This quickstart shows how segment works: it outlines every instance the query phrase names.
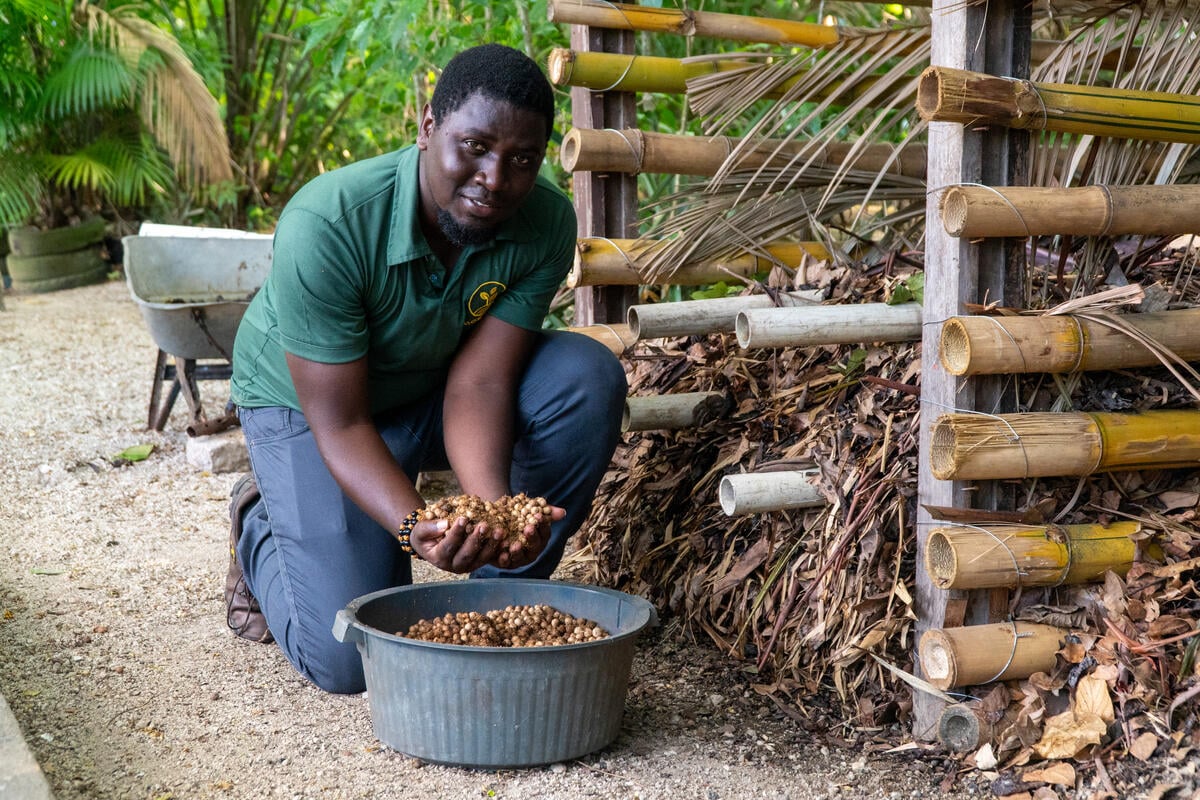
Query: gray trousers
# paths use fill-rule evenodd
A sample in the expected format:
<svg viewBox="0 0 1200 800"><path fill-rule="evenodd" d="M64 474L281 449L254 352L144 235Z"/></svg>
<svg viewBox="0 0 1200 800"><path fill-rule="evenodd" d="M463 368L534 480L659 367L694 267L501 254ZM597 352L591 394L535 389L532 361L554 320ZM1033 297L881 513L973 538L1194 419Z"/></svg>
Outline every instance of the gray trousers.
<svg viewBox="0 0 1200 800"><path fill-rule="evenodd" d="M347 498L326 468L303 414L284 407L238 409L261 499L245 511L238 554L249 588L260 603L274 637L295 668L317 686L330 692L355 693L365 690L361 659L354 644L336 642L331 633L336 612L361 595L411 582L411 564L393 536ZM512 493L525 492L567 509L565 518L553 524L549 544L534 563L513 571L486 567L472 577L548 577L560 561L567 541L588 516L596 490L609 464L618 439L627 387L621 363L603 346L584 335L543 330L518 390L516 436L510 479ZM415 480L421 470L446 468L442 436L442 394L438 392L422 401L380 414L375 420L387 445L408 476Z"/></svg>

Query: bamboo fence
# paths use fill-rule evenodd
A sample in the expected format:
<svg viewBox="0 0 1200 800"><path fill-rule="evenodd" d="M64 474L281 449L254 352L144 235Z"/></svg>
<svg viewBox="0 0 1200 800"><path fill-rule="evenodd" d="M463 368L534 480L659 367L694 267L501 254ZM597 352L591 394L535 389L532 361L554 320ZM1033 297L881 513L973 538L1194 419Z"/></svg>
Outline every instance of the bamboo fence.
<svg viewBox="0 0 1200 800"><path fill-rule="evenodd" d="M939 206L945 230L952 236L973 238L1057 235L1099 236L1140 235L1169 235L1200 231L1200 185L1108 186L1104 185L1064 188L959 185L948 187L940 197Z"/></svg>
<svg viewBox="0 0 1200 800"><path fill-rule="evenodd" d="M942 324L939 340L939 360L948 373L958 375L1030 373L1034 372L1063 373L1150 366L1162 363L1165 350L1184 362L1200 359L1200 338L1195 334L1200 322L1200 307L1113 317L1105 315L969 316L952 317Z"/></svg>
<svg viewBox="0 0 1200 800"><path fill-rule="evenodd" d="M1036 672L1046 672L1054 667L1057 653L1068 631L1053 626L1022 622L1007 622L928 630L921 638L918 647L923 677L937 689L945 690L950 688L986 684L992 682L1026 678Z"/></svg>
<svg viewBox="0 0 1200 800"><path fill-rule="evenodd" d="M931 66L922 73L917 89L917 110L923 120L953 122L974 126L1000 125L1010 128L1193 144L1200 143L1200 97L1193 95L1145 91L1076 84L1043 83L996 76L946 67Z"/></svg>
<svg viewBox="0 0 1200 800"><path fill-rule="evenodd" d="M785 167L801 154L812 167L835 167L850 162L855 169L877 173L886 172L923 179L926 171L926 149L924 145L907 145L902 148L889 144L840 143L816 144L808 140L764 139L749 146L737 137L665 134L637 129L592 129L572 128L565 134L560 150L560 164L569 172L579 171L674 174L708 176L717 174L731 154L738 150L737 169L755 169L766 166Z"/></svg>
<svg viewBox="0 0 1200 800"><path fill-rule="evenodd" d="M548 13L549 21L619 30L630 30L810 47L825 47L838 43L842 37L842 30L836 26L762 17L637 5L596 0L549 0Z"/></svg>
<svg viewBox="0 0 1200 800"><path fill-rule="evenodd" d="M885 36L895 31L862 29L851 27L811 23L766 17L638 5L600 0L549 0L548 17L551 22L583 25L607 29L638 31L813 48L828 48L844 43L849 39L870 36ZM1037 63L1047 60L1063 43L1055 40L1035 39L1031 44L1031 60ZM1101 55L1100 66L1111 70L1137 53L1135 47L1124 50L1113 48Z"/></svg>
<svg viewBox="0 0 1200 800"><path fill-rule="evenodd" d="M687 94L689 81L716 74L754 71L745 60L729 59L709 59L691 60L555 48L548 57L548 74L554 85L586 88L596 92L640 92L674 94ZM876 81L874 77L863 77L851 87L839 86L815 92L813 96L823 98L835 93L842 102L865 95ZM780 99L792 87L804 78L803 73L780 79L773 87L762 92L762 99ZM755 56L760 66L765 60Z"/></svg>
<svg viewBox="0 0 1200 800"><path fill-rule="evenodd" d="M682 264L652 281L639 268L639 259L656 252L666 243L662 240L644 239L614 239L594 237L578 239L573 269L568 276L568 286L572 288L594 285L640 285L650 283L669 285L704 285L732 279L748 279L775 266L798 268L806 261L832 261L832 253L820 242L789 242L764 244L755 252L747 252L727 257Z"/></svg>
<svg viewBox="0 0 1200 800"><path fill-rule="evenodd" d="M1191 467L1200 466L1200 410L1160 410L1141 413L1070 412L1037 412L1008 414L948 413L935 420L930 438L929 460L932 473L938 480L981 480L1060 476L1081 476L1101 472L1137 469Z"/></svg>
<svg viewBox="0 0 1200 800"><path fill-rule="evenodd" d="M977 589L1067 585L1090 582L1102 577L1108 570L1124 576L1139 552L1133 536L1143 530L1138 522L1117 522L1107 526L1095 524L1057 525L1025 525L1009 523L984 523L974 526L959 525L934 528L929 531L925 553L925 568L934 585L941 589Z"/></svg>
<svg viewBox="0 0 1200 800"><path fill-rule="evenodd" d="M921 338L922 309L920 304L852 303L847 304L804 307L747 309L739 312L735 319L735 332L739 346L746 348L773 347L800 347L839 344L910 341Z"/></svg>

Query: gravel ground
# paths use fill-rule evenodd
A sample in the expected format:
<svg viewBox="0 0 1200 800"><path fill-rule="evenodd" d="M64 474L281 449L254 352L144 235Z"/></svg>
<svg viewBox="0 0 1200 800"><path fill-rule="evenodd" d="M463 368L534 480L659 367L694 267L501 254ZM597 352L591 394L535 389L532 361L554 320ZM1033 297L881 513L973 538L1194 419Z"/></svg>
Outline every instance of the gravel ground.
<svg viewBox="0 0 1200 800"><path fill-rule="evenodd" d="M295 674L275 647L245 643L226 629L221 591L226 563L228 490L237 476L197 471L186 462L185 406L180 400L163 434L145 430L156 348L123 282L110 283L41 295L10 295L0 317L0 550L0 686L59 800L78 798L471 798L901 798L989 796L988 775L967 771L927 747L887 753L905 737L895 729L850 749L753 693L739 667L669 625L646 636L638 648L621 735L609 748L576 761L536 769L488 772L425 764L385 748L373 737L366 697L324 695ZM221 412L228 385L210 380L201 384L210 415ZM146 461L115 467L112 456L140 443L156 448ZM420 580L445 578L426 571Z"/></svg>

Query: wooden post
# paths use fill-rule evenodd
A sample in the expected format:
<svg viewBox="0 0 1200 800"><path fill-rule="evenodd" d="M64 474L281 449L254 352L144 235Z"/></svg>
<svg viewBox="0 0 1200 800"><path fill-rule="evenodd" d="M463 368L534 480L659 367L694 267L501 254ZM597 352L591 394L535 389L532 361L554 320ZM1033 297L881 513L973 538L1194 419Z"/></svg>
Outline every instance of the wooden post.
<svg viewBox="0 0 1200 800"><path fill-rule="evenodd" d="M573 176L573 190L578 220L578 237L638 238L637 176L626 173L575 172ZM575 86L570 90L573 127L592 129L624 129L637 127L635 97L633 93L601 92ZM637 287L584 287L575 289L575 325L586 326L601 323L624 322L627 310L637 299ZM629 54L633 52L634 36L633 32L609 30L572 25L570 36L572 49L584 51L599 51Z"/></svg>
<svg viewBox="0 0 1200 800"><path fill-rule="evenodd" d="M940 321L963 312L968 302L1018 302L1023 265L1016 250L1000 239L979 245L947 235L939 215L939 188L970 182L996 186L1024 181L1028 136L1018 137L1006 129L983 132L955 123L930 122L925 266L923 353L937 353ZM955 0L933 0L931 64L1025 78L1029 71L1031 38L1029 12L1012 0L1002 0L982 6L961 4ZM953 409L998 411L995 399L1001 396L997 383L969 380L962 387L933 357L922 360L922 402L916 531L917 563L924 563L928 532L933 524L929 506L966 507L969 494L963 483L936 480L928 464L931 427L939 413ZM955 592L939 589L918 569L916 599L916 640L931 629L988 621L1005 607L1005 594ZM933 694L913 691L913 736L926 741L935 739L944 702ZM975 505L986 508L1004 504L991 487L976 495ZM920 658L914 652L913 661L920 674Z"/></svg>

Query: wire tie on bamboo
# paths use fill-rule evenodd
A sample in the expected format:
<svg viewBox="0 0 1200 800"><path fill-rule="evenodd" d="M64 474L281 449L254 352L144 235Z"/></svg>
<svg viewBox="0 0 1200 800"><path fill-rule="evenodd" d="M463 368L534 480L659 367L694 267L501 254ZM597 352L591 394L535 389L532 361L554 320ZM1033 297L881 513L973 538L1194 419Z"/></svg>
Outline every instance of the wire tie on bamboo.
<svg viewBox="0 0 1200 800"><path fill-rule="evenodd" d="M1019 633L1017 629L1017 623L1015 619L1010 619L1009 622L1012 626L1012 648L1008 660L995 676L981 683L981 685L991 683L1000 679L1000 678L1012 664L1016 655L1019 639L1031 637L1033 634L1029 632L1023 633Z"/></svg>
<svg viewBox="0 0 1200 800"><path fill-rule="evenodd" d="M1044 130L1048 122L1048 108L1041 94L1036 85L1032 81L1026 80L1020 81L1027 89L1031 91L1038 102L1041 113L1041 117L1039 129Z"/></svg>
<svg viewBox="0 0 1200 800"><path fill-rule="evenodd" d="M631 174L640 174L643 172L645 152L645 139L641 129L631 129L628 131L611 128L604 128L605 131L614 133L620 136L626 143L629 147L636 163L634 172ZM636 145L631 141L627 133L633 133L638 141Z"/></svg>
<svg viewBox="0 0 1200 800"><path fill-rule="evenodd" d="M637 56L630 55L627 65L622 73L610 86L600 89L591 90L595 93L603 93L611 91L621 84L631 71Z"/></svg>
<svg viewBox="0 0 1200 800"><path fill-rule="evenodd" d="M1074 553L1073 548L1073 541L1068 533L1064 530L1060 530L1058 534L1062 537L1066 551L1066 563L1061 573L1058 581L1048 588L1057 588L1062 586L1065 582L1072 569ZM1053 524L1047 527L1048 534L1050 527L1059 528L1058 525Z"/></svg>
<svg viewBox="0 0 1200 800"><path fill-rule="evenodd" d="M1018 560L1015 554L1006 542L998 537L994 532L986 528L967 523L956 523L963 527L983 532L995 540L997 544L1007 552L1013 564L1014 572L1016 579L1016 589L1022 589L1022 577L1029 574L1021 570Z"/></svg>
<svg viewBox="0 0 1200 800"><path fill-rule="evenodd" d="M1026 221L1020 211L1014 203L994 186L972 182L964 182L954 185L961 186L970 186L987 190L995 194L1003 202L1007 205L1014 214L1024 230L1027 238L1032 238L1032 234Z"/></svg>
<svg viewBox="0 0 1200 800"><path fill-rule="evenodd" d="M1022 372L1028 372L1029 370L1025 361L1023 351L1014 337L1011 333L1000 321L998 317L988 316L986 318L996 325L1011 342L1021 361L1022 365Z"/></svg>
<svg viewBox="0 0 1200 800"><path fill-rule="evenodd" d="M629 346L621 336L611 325L602 322L594 323L594 324L599 327L606 329L615 337L617 341L621 343L623 350L628 350Z"/></svg>
<svg viewBox="0 0 1200 800"><path fill-rule="evenodd" d="M1002 423L1009 429L1011 436L1007 437L1009 442L1019 446L1025 466L1024 474L1028 476L1030 468L1027 452L1020 435L1008 420L1001 416L987 412L967 409L962 409L925 399L920 402L936 406L957 413L990 417Z"/></svg>

